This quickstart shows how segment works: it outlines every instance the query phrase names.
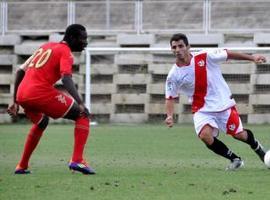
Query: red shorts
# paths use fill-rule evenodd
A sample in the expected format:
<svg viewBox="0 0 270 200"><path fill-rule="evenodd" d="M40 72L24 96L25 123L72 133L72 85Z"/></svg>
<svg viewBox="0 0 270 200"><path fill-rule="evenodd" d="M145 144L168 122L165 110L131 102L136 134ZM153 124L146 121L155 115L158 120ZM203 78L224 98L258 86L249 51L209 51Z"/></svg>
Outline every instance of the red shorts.
<svg viewBox="0 0 270 200"><path fill-rule="evenodd" d="M24 109L25 113L30 120L34 123L39 123L43 116L44 115L55 119L63 117L66 115L72 106L74 102L74 99L68 95L62 92L55 89L56 90L49 91L46 95L41 98L36 98L28 101L18 102Z"/></svg>

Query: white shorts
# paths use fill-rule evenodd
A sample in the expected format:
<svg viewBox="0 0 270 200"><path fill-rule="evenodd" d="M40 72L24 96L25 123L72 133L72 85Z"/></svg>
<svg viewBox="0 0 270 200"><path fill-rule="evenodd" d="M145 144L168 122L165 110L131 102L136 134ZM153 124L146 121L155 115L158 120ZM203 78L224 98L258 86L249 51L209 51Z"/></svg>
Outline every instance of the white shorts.
<svg viewBox="0 0 270 200"><path fill-rule="evenodd" d="M201 131L204 126L209 125L213 128L214 128L213 135L215 137L217 137L220 130L225 133L232 135L235 135L242 131L243 131L243 126L241 120L237 111L235 107L233 107L221 112L203 112L197 111L199 112L194 113L193 117L195 130L197 135L199 135Z"/></svg>

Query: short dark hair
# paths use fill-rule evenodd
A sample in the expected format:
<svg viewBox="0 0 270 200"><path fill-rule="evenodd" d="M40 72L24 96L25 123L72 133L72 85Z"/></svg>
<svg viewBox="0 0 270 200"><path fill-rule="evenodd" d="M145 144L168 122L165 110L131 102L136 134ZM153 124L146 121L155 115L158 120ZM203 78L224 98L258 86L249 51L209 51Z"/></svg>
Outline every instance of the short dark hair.
<svg viewBox="0 0 270 200"><path fill-rule="evenodd" d="M65 40L71 37L78 37L79 34L80 36L81 31L86 31L86 29L83 25L79 24L71 24L73 25L69 25L66 29L64 37L64 41Z"/></svg>
<svg viewBox="0 0 270 200"><path fill-rule="evenodd" d="M183 40L183 41L187 47L189 44L188 39L186 35L181 33L176 33L178 34L175 34L171 37L170 42L170 46L174 40L175 41Z"/></svg>

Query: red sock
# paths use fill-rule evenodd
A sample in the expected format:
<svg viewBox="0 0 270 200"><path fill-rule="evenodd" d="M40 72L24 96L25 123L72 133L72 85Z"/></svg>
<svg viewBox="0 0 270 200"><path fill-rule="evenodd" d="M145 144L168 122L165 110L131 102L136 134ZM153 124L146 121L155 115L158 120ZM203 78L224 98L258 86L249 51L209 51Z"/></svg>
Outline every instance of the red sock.
<svg viewBox="0 0 270 200"><path fill-rule="evenodd" d="M90 122L88 118L83 116L79 118L78 118L75 123L74 136L74 148L73 152L72 161L77 162L82 162L83 160L83 153L85 145L86 144L89 133L90 128L89 123Z"/></svg>
<svg viewBox="0 0 270 200"><path fill-rule="evenodd" d="M25 144L21 159L19 163L19 166L24 169L27 169L28 167L29 160L31 155L36 147L41 137L44 130L40 128L35 124L34 124L30 130L25 142Z"/></svg>

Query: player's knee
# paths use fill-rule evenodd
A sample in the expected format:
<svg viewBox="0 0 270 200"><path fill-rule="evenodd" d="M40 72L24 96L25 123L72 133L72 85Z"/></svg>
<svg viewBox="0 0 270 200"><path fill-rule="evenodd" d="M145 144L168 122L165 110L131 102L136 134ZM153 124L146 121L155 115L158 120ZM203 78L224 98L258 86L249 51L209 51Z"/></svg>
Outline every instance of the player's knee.
<svg viewBox="0 0 270 200"><path fill-rule="evenodd" d="M64 118L76 121L79 117L80 119L80 109L77 103L76 104L75 102L69 111Z"/></svg>
<svg viewBox="0 0 270 200"><path fill-rule="evenodd" d="M244 129L244 130L238 133L233 135L234 138L238 140L245 141L248 139L249 135L252 136L253 136L252 132L250 130L246 129Z"/></svg>
<svg viewBox="0 0 270 200"><path fill-rule="evenodd" d="M211 145L213 143L214 139L213 135L208 131L206 130L202 130L199 135L199 138L207 145Z"/></svg>
<svg viewBox="0 0 270 200"><path fill-rule="evenodd" d="M37 124L39 128L44 130L44 128L45 130L49 122L49 117L47 116L43 116L42 120Z"/></svg>

